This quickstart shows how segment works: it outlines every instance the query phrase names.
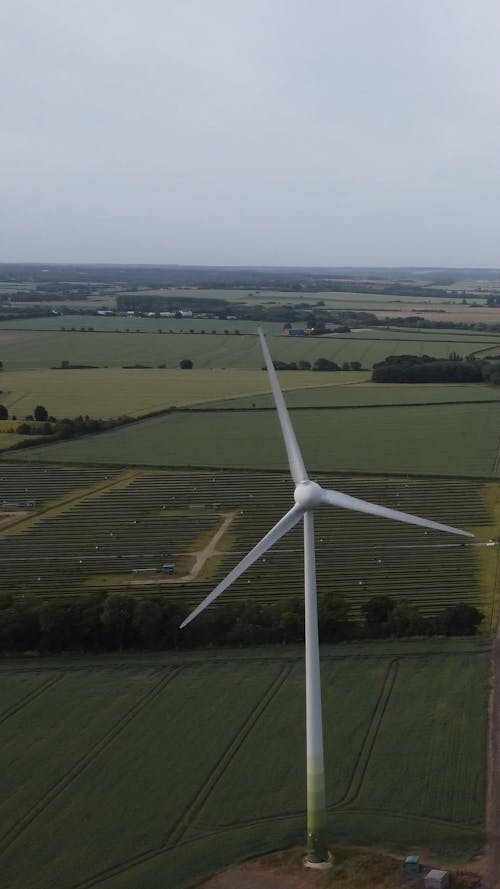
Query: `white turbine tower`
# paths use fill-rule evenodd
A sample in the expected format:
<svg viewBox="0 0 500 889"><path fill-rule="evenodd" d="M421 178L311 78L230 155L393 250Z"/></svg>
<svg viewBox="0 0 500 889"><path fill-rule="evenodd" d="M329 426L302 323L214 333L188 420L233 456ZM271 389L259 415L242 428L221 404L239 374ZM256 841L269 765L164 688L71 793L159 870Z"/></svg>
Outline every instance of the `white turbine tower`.
<svg viewBox="0 0 500 889"><path fill-rule="evenodd" d="M322 505L337 506L384 518L469 537L474 535L453 527L371 503L333 490L326 490L308 478L264 335L258 330L261 344L285 443L291 475L295 484L294 498L295 504L265 536L194 610L180 626L184 627L208 606L274 544L298 523L304 520L305 648L307 779L307 848L306 865L314 867L328 867L332 860L327 845L324 764L317 606L313 510Z"/></svg>

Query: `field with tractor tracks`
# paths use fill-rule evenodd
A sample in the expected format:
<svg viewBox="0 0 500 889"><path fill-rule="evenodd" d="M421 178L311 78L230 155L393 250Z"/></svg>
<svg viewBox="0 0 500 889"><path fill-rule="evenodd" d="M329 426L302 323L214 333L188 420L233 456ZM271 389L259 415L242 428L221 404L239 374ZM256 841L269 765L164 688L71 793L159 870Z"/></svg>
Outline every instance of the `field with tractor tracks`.
<svg viewBox="0 0 500 889"><path fill-rule="evenodd" d="M1 703L0 724L4 766L0 779L3 804L0 848L3 889L114 889L186 887L214 869L248 856L304 842L305 775L303 713L304 680L301 650L283 648L278 651L123 658L63 659L0 666ZM482 850L483 828L487 668L487 647L478 640L429 640L417 643L352 644L322 650L329 841L383 847L404 852L426 849L447 859L470 859Z"/></svg>
<svg viewBox="0 0 500 889"><path fill-rule="evenodd" d="M81 326L75 326L75 330L37 329L37 320L5 322L0 327L0 344L4 369L11 370L47 369L66 361L77 364L105 367L143 364L153 368L164 364L171 369L177 367L181 359L192 359L196 368L236 368L258 370L264 365L256 332L257 324L253 324L253 332L237 335L239 322L227 322L224 330L211 334L208 325L206 334L188 332L195 329L188 319L181 332L172 332L158 324L155 319L110 319L118 322L116 333L107 326L100 332L95 326L98 322L92 317L85 317ZM500 334L481 332L388 329L374 328L323 337L290 337L279 334L268 337L273 359L288 362L303 360L311 362L323 357L338 363L356 361L368 369L389 355L410 354L446 358L453 352L462 355L475 354L479 357L500 347ZM42 328L47 319L40 319Z"/></svg>
<svg viewBox="0 0 500 889"><path fill-rule="evenodd" d="M497 478L500 470L500 400L476 402L401 404L359 404L355 410L338 410L339 405L291 408L291 418L310 472L351 472L449 475ZM15 459L21 461L46 461L67 463L264 470L284 471L287 464L276 412L265 408L228 411L223 408L217 411L180 411L77 440L58 442L15 453ZM383 386L378 396L375 384L366 398L383 398ZM339 395L345 401L356 397L350 390Z"/></svg>
<svg viewBox="0 0 500 889"><path fill-rule="evenodd" d="M230 373L221 369L184 371L180 369L150 368L116 368L4 371L1 378L2 387L1 398L11 417L16 416L18 421L32 413L35 405L43 404L50 414L58 419L80 415L106 419L125 415L133 417L174 407L181 407L237 399L254 398L268 391L267 375L260 370L233 369ZM325 372L290 371L279 376L284 391L302 389L332 387L332 374ZM365 372L347 372L335 375L334 388L341 388L366 381L369 375ZM0 431L4 432L4 424L13 429L17 424L14 420L0 421Z"/></svg>

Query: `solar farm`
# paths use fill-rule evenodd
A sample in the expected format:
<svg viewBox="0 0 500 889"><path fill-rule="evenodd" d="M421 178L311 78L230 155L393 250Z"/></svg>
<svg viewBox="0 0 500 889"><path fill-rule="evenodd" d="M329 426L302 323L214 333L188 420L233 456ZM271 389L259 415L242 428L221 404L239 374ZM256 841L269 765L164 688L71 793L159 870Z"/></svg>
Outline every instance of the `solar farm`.
<svg viewBox="0 0 500 889"><path fill-rule="evenodd" d="M189 607L203 597L291 505L293 492L289 477L276 474L175 472L3 465L0 471L6 518L0 538L1 575L0 591L18 596L72 597L94 589L159 592ZM316 520L318 591L335 590L345 595L357 615L361 604L376 594L389 594L405 599L428 615L458 601L473 604L494 615L494 588L482 581L482 561L490 554L485 545L495 522L488 505L495 485L468 480L324 476L321 482L349 494L452 524L460 517L461 527L477 532L477 539L464 543L439 532L427 531L342 510L320 510ZM246 600L271 602L302 595L302 535L296 528L223 595L226 602ZM167 562L175 562L176 572L172 579L155 573ZM206 551L224 524L224 531L213 551ZM27 501L37 504L34 510L22 506Z"/></svg>

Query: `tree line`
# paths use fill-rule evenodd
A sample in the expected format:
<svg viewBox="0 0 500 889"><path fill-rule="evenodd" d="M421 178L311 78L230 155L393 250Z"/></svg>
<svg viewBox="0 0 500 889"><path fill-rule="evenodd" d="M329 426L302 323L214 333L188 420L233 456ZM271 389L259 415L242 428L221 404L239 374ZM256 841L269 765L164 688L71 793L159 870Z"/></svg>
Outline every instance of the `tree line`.
<svg viewBox="0 0 500 889"><path fill-rule="evenodd" d="M96 592L71 599L56 599L42 602L32 599L16 599L7 595L0 597L0 651L6 654L29 652L46 653L189 649L210 646L243 646L302 643L304 639L303 601L299 596L278 604L260 604L243 601L236 605L220 604L204 613L185 630L178 629L188 611L186 607L157 595L139 597L123 592ZM321 641L328 642L393 637L475 634L484 616L476 607L465 604L451 606L434 617L425 617L412 605L389 596L374 596L362 606L360 621L352 618L347 600L340 594L327 593L318 597L318 610Z"/></svg>
<svg viewBox="0 0 500 889"><path fill-rule="evenodd" d="M428 356L405 355L389 356L383 360L374 364L372 374L372 381L383 383L434 383L438 382L453 383L479 383L486 382L496 385L500 385L500 361L474 360L474 356L464 359L452 352L448 359Z"/></svg>
<svg viewBox="0 0 500 889"><path fill-rule="evenodd" d="M293 370L331 371L357 371L362 369L360 361L343 362L342 365L323 357L321 357L315 360L313 364L306 360L302 360L289 362L285 362L280 360L273 360L274 369L278 371ZM265 370L264 366L261 370Z"/></svg>

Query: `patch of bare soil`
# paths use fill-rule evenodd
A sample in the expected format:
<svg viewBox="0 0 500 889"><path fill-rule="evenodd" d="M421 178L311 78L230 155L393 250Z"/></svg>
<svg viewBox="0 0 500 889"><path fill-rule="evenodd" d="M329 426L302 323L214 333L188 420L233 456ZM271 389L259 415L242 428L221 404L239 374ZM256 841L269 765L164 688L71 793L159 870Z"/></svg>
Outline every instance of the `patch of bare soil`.
<svg viewBox="0 0 500 889"><path fill-rule="evenodd" d="M325 885L325 872L304 868L302 863L303 851L290 850L256 859L227 869L215 875L202 885L199 889L314 889Z"/></svg>
<svg viewBox="0 0 500 889"><path fill-rule="evenodd" d="M352 848L341 848L333 851L334 867L324 872L304 868L302 861L303 851L293 850L277 853L226 869L199 885L197 889L402 889L423 889L425 872L430 868L422 866L419 875L412 876L404 874L402 859L382 852ZM461 871L459 875L452 873L450 886L454 889L468 889L478 883L475 874L464 875Z"/></svg>
<svg viewBox="0 0 500 889"><path fill-rule="evenodd" d="M318 881L321 875L306 871L300 876L284 868L275 873L262 870L261 872L251 871L243 867L236 867L214 877L207 883L203 884L202 889L304 889L322 885Z"/></svg>

